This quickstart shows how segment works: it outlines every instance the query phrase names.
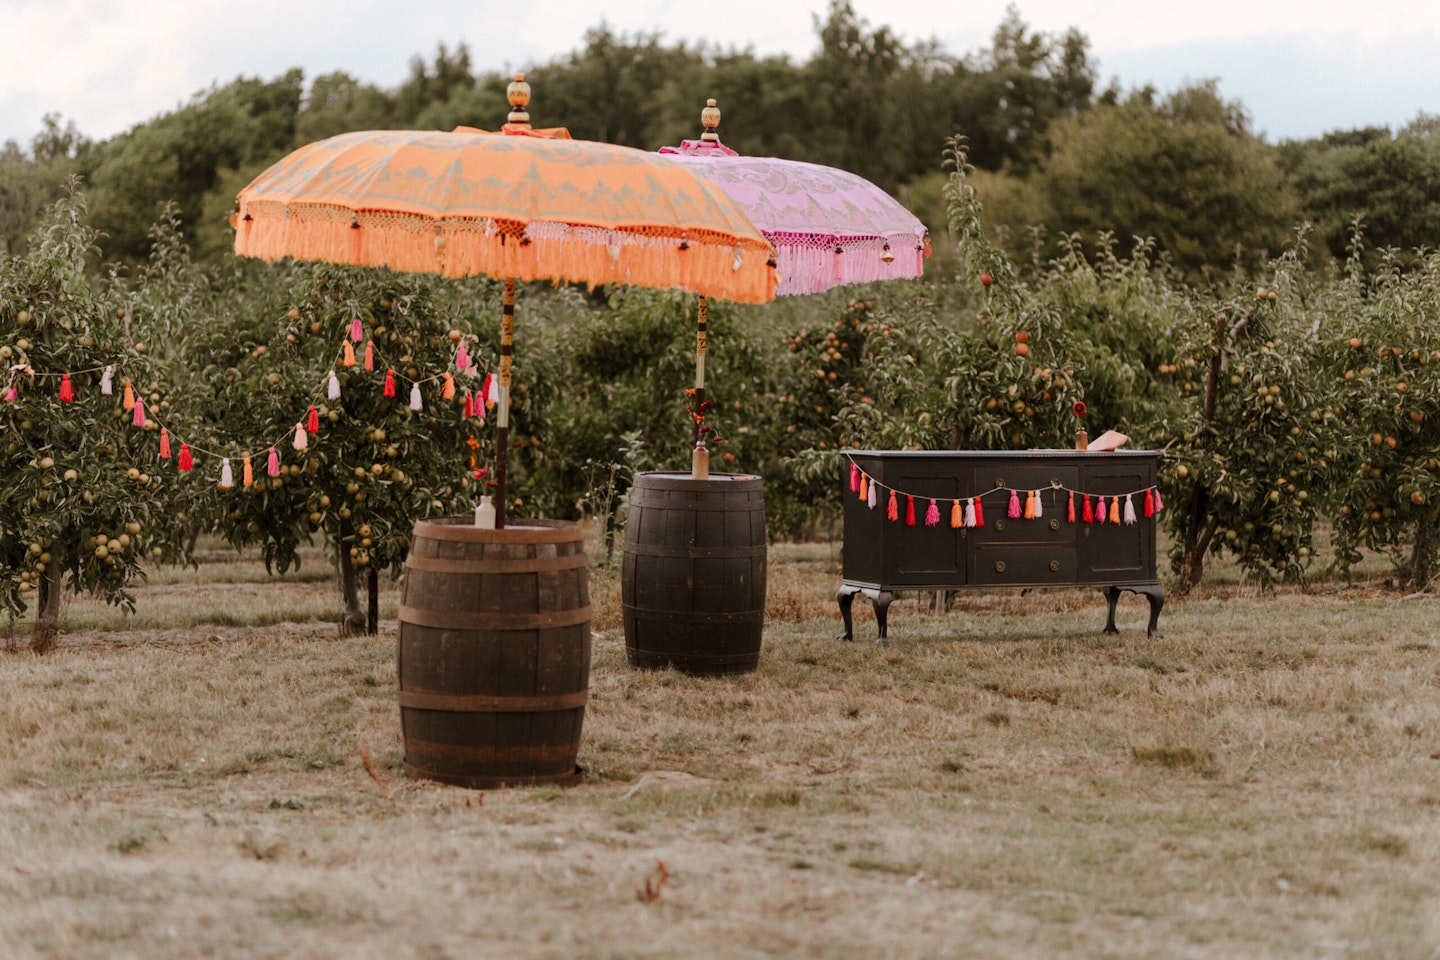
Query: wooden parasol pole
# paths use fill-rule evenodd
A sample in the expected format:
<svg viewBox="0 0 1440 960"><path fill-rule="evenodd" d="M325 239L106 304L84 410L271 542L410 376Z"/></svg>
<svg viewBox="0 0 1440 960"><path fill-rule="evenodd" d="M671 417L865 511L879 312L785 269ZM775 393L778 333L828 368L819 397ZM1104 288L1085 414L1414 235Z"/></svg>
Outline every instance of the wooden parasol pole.
<svg viewBox="0 0 1440 960"><path fill-rule="evenodd" d="M694 401L694 410L698 417L705 393L705 360L707 341L708 298L702 294L698 299L696 353L696 367ZM721 120L721 113L714 98L708 98L706 107L702 109L701 119L704 130L701 136L701 142L718 144L718 135L716 131ZM701 425L697 417L695 424L695 440L697 444L701 439L700 429Z"/></svg>
<svg viewBox="0 0 1440 960"><path fill-rule="evenodd" d="M506 488L514 318L516 283L514 277L504 280L504 292L497 392L496 439L496 530L505 528L507 499ZM527 110L532 88L524 81L524 73L516 73L506 92L511 109L507 117L507 124L530 128L530 119Z"/></svg>

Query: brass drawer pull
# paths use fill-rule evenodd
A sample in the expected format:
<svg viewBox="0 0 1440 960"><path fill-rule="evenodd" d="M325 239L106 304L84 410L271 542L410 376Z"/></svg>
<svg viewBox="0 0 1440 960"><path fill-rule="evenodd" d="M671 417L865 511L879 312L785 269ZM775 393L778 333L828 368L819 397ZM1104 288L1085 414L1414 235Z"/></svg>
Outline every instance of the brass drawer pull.
<svg viewBox="0 0 1440 960"><path fill-rule="evenodd" d="M1006 565L1004 561L997 561L995 564L995 569L997 573L1002 573L1006 570Z"/></svg>
<svg viewBox="0 0 1440 960"><path fill-rule="evenodd" d="M1049 563L1049 570L1052 572L1058 572L1060 568L1060 562L1057 560L1051 560Z"/></svg>
<svg viewBox="0 0 1440 960"><path fill-rule="evenodd" d="M994 523L994 529L998 531L1003 531L1005 528L1005 521L1002 519L997 519Z"/></svg>
<svg viewBox="0 0 1440 960"><path fill-rule="evenodd" d="M1058 519L1054 519L1052 518L1049 522L1049 526L1052 531L1059 529L1060 523Z"/></svg>

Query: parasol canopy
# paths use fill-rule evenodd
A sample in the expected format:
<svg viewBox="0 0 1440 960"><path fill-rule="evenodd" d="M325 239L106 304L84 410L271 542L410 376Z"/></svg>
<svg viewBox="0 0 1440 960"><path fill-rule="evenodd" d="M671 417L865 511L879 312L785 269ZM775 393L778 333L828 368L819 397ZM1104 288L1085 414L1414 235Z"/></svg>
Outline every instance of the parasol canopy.
<svg viewBox="0 0 1440 960"><path fill-rule="evenodd" d="M461 277L469 275L588 284L623 283L683 290L745 302L764 302L775 295L770 245L733 200L688 168L640 150L596 142L465 131L367 131L344 134L307 145L278 161L241 191L237 199L235 252L268 260L290 257Z"/></svg>
<svg viewBox="0 0 1440 960"><path fill-rule="evenodd" d="M683 141L679 147L663 147L659 152L714 184L741 207L777 250L778 295L817 293L840 285L878 280L917 278L923 274L923 259L929 255L928 230L911 212L875 184L857 175L834 167L770 157L741 156L721 143L716 132L721 115L711 98L701 116L706 130L699 141Z"/></svg>

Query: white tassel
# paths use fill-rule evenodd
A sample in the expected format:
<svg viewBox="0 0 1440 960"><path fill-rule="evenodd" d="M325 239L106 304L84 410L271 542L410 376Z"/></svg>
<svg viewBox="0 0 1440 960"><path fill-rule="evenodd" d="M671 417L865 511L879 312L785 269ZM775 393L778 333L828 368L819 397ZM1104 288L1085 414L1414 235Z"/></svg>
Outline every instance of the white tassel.
<svg viewBox="0 0 1440 960"><path fill-rule="evenodd" d="M1038 519L1043 516L1043 491L1036 490L1035 501L1034 518Z"/></svg>
<svg viewBox="0 0 1440 960"><path fill-rule="evenodd" d="M413 411L419 411L423 409L422 397L420 387L418 383L413 383L410 393L409 409Z"/></svg>
<svg viewBox="0 0 1440 960"><path fill-rule="evenodd" d="M872 509L877 505L877 485L873 480L869 483L867 499L867 506Z"/></svg>
<svg viewBox="0 0 1440 960"><path fill-rule="evenodd" d="M308 443L308 435L303 423L297 424L293 443L294 449L298 451L303 451L307 449Z"/></svg>
<svg viewBox="0 0 1440 960"><path fill-rule="evenodd" d="M234 478L230 460L229 458L223 458L221 464L221 476L219 482L220 489L228 490L234 487Z"/></svg>
<svg viewBox="0 0 1440 960"><path fill-rule="evenodd" d="M1137 522L1136 514L1133 502L1133 495L1127 493L1123 510L1123 524L1132 525Z"/></svg>
<svg viewBox="0 0 1440 960"><path fill-rule="evenodd" d="M328 395L328 399L335 400L339 398L341 393L340 383L334 369L329 372Z"/></svg>
<svg viewBox="0 0 1440 960"><path fill-rule="evenodd" d="M976 526L975 503L974 498L969 498L966 502L964 510L964 525L968 528L973 528Z"/></svg>
<svg viewBox="0 0 1440 960"><path fill-rule="evenodd" d="M100 385L100 390L103 395L113 395L113 365L107 365L104 370Z"/></svg>

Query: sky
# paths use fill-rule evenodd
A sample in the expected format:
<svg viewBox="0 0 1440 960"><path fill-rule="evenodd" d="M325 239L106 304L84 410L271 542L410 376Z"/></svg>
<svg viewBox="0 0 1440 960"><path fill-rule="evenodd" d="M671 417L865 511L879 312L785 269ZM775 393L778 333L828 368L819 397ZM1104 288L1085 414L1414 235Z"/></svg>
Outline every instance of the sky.
<svg viewBox="0 0 1440 960"><path fill-rule="evenodd" d="M399 86L417 55L431 61L439 44L468 46L475 72L520 70L581 48L585 31L604 22L616 34L659 33L665 43L700 42L803 62L819 47L815 20L828 14L829 0L727 0L722 4L664 0L266 0L0 0L0 143L12 139L28 147L47 113L57 113L90 139L105 139L186 103L194 94L243 76L271 79L296 66L309 78L339 70L386 89ZM1193 82L1216 80L1222 97L1242 102L1256 131L1273 143L1377 124L1398 130L1422 112L1440 115L1440 2L1428 0L1245 0L1013 0L1030 29L1058 35L1073 26L1087 36L1102 88L1115 79L1124 91L1151 84L1163 94ZM1005 0L851 0L854 11L872 27L887 26L908 43L933 39L954 56L986 49L1007 8ZM535 90L532 114L543 117L543 90Z"/></svg>

